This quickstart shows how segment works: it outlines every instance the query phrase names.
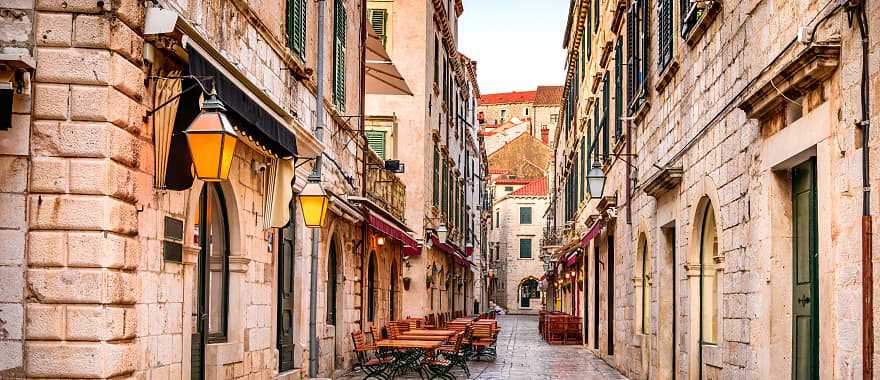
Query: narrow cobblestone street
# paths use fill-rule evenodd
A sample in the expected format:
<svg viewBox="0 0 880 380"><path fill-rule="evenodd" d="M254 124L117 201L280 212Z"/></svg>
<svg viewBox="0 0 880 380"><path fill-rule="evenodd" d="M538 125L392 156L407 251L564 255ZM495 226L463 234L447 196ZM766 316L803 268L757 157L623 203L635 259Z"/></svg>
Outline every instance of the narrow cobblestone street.
<svg viewBox="0 0 880 380"><path fill-rule="evenodd" d="M568 345L549 345L541 339L538 330L537 316L517 315L499 315L498 319L502 330L499 335L497 345L498 355L496 361L469 361L471 375L470 379L490 380L499 379L559 380L576 379L627 379L599 358L580 346ZM356 373L343 379L347 380L361 379L364 375ZM453 371L456 378L465 379L465 374L462 370ZM403 379L418 379L418 375L409 375Z"/></svg>

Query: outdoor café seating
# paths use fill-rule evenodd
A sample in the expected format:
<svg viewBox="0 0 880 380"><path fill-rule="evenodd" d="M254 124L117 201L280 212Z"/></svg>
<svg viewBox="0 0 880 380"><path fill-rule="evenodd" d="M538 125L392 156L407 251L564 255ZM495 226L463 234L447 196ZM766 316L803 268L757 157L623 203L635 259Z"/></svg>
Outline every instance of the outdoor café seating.
<svg viewBox="0 0 880 380"><path fill-rule="evenodd" d="M556 312L542 312L539 315L539 331L543 339L550 344L581 344L582 340L582 318L577 316Z"/></svg>
<svg viewBox="0 0 880 380"><path fill-rule="evenodd" d="M428 315L424 319L408 317L406 319L388 322L384 327L385 336L382 335L383 329L376 325L370 326L369 331L373 341L368 341L364 332L355 332L351 333L356 359L355 370L361 371L365 378L388 380L415 371L421 378L436 379L456 379L453 369L460 368L466 376L470 376L468 361L479 359L495 359L497 355L495 346L499 329L496 320L487 318L488 313L475 317L461 315L455 319L445 319L456 315L451 313L440 313L435 315ZM435 317L447 328L442 328L430 323Z"/></svg>

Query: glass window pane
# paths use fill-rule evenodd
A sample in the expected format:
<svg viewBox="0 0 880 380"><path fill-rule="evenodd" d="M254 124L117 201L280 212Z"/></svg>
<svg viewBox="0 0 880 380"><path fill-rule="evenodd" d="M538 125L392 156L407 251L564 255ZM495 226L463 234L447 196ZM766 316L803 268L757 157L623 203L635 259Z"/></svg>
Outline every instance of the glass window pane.
<svg viewBox="0 0 880 380"><path fill-rule="evenodd" d="M208 297L207 301L208 321L208 333L213 334L225 334L226 316L225 310L226 286L226 274L227 270L226 255L227 251L226 224L223 211L223 206L218 193L211 187L208 192L209 196L205 220L210 222L206 229L207 235L205 239L207 258L207 283Z"/></svg>

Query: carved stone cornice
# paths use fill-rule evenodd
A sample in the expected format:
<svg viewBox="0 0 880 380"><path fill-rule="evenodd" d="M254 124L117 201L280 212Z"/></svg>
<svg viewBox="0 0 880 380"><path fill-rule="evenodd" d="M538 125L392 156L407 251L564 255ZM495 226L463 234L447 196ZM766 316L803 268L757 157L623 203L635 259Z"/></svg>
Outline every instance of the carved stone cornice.
<svg viewBox="0 0 880 380"><path fill-rule="evenodd" d="M607 209L611 207L616 207L617 203L617 196L604 196L598 201L596 208L600 214L604 214Z"/></svg>
<svg viewBox="0 0 880 380"><path fill-rule="evenodd" d="M749 118L762 120L786 102L786 98L795 99L820 85L836 71L839 65L841 46L838 40L812 44L794 57L769 78L763 81L763 85L754 88L737 107L746 112Z"/></svg>
<svg viewBox="0 0 880 380"><path fill-rule="evenodd" d="M666 166L647 179L643 185L644 192L653 197L657 198L678 186L681 183L683 175L683 169L680 167L674 167Z"/></svg>

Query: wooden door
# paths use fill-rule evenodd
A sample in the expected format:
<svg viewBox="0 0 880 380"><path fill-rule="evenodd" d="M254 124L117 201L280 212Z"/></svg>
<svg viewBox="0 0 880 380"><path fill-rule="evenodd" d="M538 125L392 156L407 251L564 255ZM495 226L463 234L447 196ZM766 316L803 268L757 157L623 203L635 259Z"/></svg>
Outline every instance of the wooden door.
<svg viewBox="0 0 880 380"><path fill-rule="evenodd" d="M290 210L291 220L287 225L278 231L278 301L277 330L277 348L279 352L279 372L287 371L294 368L294 335L293 331L294 321L294 262L295 258L294 237L295 232L294 222L295 210Z"/></svg>
<svg viewBox="0 0 880 380"><path fill-rule="evenodd" d="M195 228L198 233L198 241L200 248L193 279L193 287L192 312L191 316L192 324L191 347L191 380L204 380L204 349L207 339L207 295L205 291L207 280L207 245L208 225L210 221L208 217L208 190L209 186L205 186L200 196L199 207L199 216Z"/></svg>
<svg viewBox="0 0 880 380"><path fill-rule="evenodd" d="M818 306L819 297L818 290L817 200L816 195L815 158L810 160L792 169L792 183L793 269L792 273L793 281L793 355L792 378L799 380L818 380L818 345L819 329Z"/></svg>

